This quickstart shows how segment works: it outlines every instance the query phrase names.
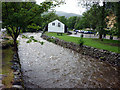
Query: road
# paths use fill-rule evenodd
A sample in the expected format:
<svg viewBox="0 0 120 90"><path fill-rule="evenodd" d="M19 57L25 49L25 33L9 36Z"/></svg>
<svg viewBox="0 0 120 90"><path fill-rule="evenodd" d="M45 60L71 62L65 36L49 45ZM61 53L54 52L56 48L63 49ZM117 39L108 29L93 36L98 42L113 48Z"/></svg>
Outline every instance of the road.
<svg viewBox="0 0 120 90"><path fill-rule="evenodd" d="M99 38L99 36L92 34L83 34L84 38ZM79 37L80 37L82 33L78 33L75 35L74 33L76 32L72 31L71 30L72 34L68 36ZM107 35L105 39L110 39L110 36ZM113 40L118 40L117 37L116 38L114 35Z"/></svg>
<svg viewBox="0 0 120 90"><path fill-rule="evenodd" d="M69 49L64 48L56 45L41 38L40 37L41 33L27 33L24 35L33 36L37 39L44 42L44 45L42 45L36 42L28 43L25 42L28 40L21 38L23 36L19 36L18 40L19 38L20 43L18 47L18 53L20 58L21 68L23 72L23 77L25 85L28 88L120 88L120 84L119 80L120 78L117 71L118 71L117 68L113 67L106 63L85 55L82 55L73 51Z"/></svg>

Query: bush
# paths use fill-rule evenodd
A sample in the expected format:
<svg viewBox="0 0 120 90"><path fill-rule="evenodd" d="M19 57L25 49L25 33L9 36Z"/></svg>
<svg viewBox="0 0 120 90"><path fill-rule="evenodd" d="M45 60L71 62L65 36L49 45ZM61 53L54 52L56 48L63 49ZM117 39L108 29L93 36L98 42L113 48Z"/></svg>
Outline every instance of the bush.
<svg viewBox="0 0 120 90"><path fill-rule="evenodd" d="M83 35L81 35L80 39L78 43L79 43L79 46L83 46L84 42L83 39Z"/></svg>

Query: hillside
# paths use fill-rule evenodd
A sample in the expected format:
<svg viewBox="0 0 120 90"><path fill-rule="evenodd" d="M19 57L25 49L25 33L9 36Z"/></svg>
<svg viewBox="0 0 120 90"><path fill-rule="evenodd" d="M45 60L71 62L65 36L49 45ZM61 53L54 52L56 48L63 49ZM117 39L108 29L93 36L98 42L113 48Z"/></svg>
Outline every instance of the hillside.
<svg viewBox="0 0 120 90"><path fill-rule="evenodd" d="M61 11L56 11L56 14L59 16L66 16L64 17L68 18L72 16L83 16L78 14L73 13L69 13Z"/></svg>

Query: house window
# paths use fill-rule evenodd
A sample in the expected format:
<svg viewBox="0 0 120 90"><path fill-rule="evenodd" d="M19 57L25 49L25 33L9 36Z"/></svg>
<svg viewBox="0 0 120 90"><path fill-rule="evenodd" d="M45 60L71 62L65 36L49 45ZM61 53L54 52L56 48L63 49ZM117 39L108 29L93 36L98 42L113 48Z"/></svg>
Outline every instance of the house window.
<svg viewBox="0 0 120 90"><path fill-rule="evenodd" d="M58 23L58 27L60 27L60 23Z"/></svg>
<svg viewBox="0 0 120 90"><path fill-rule="evenodd" d="M53 26L55 26L55 23L52 23Z"/></svg>

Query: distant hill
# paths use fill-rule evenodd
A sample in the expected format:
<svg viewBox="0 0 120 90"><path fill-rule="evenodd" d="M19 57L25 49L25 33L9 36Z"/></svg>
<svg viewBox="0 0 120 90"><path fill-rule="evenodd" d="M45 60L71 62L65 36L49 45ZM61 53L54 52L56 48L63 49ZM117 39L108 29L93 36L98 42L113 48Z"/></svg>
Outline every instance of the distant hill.
<svg viewBox="0 0 120 90"><path fill-rule="evenodd" d="M78 14L73 13L69 13L61 11L56 11L56 14L59 16L66 16L64 17L68 18L72 16L83 16Z"/></svg>

